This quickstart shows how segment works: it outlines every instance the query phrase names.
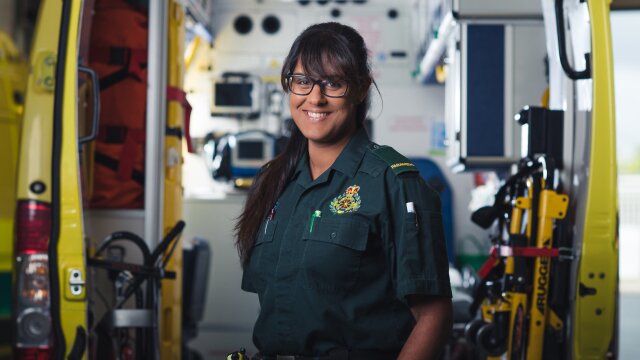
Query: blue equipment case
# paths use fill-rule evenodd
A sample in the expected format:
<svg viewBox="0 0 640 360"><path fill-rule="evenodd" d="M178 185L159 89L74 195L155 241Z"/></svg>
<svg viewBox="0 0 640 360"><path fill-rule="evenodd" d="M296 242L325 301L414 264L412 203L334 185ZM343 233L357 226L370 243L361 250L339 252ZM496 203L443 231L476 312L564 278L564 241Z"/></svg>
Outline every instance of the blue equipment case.
<svg viewBox="0 0 640 360"><path fill-rule="evenodd" d="M453 196L451 186L438 165L432 160L425 158L410 158L410 160L418 169L420 174L427 183L430 186L439 193L442 205L443 225L449 263L455 265L455 252L453 226Z"/></svg>

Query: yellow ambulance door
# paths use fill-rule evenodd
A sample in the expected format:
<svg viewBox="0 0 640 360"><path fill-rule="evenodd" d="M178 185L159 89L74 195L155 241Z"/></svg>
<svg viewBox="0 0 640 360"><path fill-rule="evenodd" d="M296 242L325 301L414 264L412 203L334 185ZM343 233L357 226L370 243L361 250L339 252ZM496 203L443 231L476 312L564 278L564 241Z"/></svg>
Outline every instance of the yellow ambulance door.
<svg viewBox="0 0 640 360"><path fill-rule="evenodd" d="M165 156L164 160L165 168L163 222L163 233L167 234L176 223L182 219L182 139L188 137L187 125L189 113L189 108L183 88L184 78L184 27L185 11L184 6L179 1L171 0L169 4L168 20L167 97L167 110L166 131L164 143ZM166 270L176 272L176 278L163 280L161 289L160 330L160 359L174 359L179 358L182 350L182 270L183 266L182 251L182 238L178 238L176 248L167 265Z"/></svg>
<svg viewBox="0 0 640 360"><path fill-rule="evenodd" d="M85 256L83 238L82 209L80 200L77 121L78 53L79 23L82 1L43 0L40 5L30 60L30 69L25 97L25 109L20 145L18 166L16 218L15 280L14 295L16 330L15 344L17 358L81 358L86 355L87 309L85 299Z"/></svg>
<svg viewBox="0 0 640 360"><path fill-rule="evenodd" d="M617 350L618 282L618 218L616 150L615 103L614 99L613 70L609 1L590 1L588 6L591 28L591 66L593 107L591 113L591 126L589 142L589 173L585 202L583 233L575 285L576 298L574 306L573 333L573 358L578 359L606 358L610 353L616 354Z"/></svg>
<svg viewBox="0 0 640 360"><path fill-rule="evenodd" d="M81 144L91 141L97 132L97 118L99 111L99 98L94 98L93 108L96 121L91 122L91 126L82 133L78 133L78 96L79 76L81 72L83 81L96 91L88 91L97 94L98 83L96 74L90 69L79 66L78 60L79 56L80 23L83 1L63 0L59 53L58 60L63 63L57 66L60 81L56 83L56 105L54 115L54 123L58 130L54 132L54 151L58 150L59 162L57 162L54 152L53 177L54 188L53 199L58 191L57 203L53 200L54 210L57 205L59 226L58 238L52 238L50 252L58 275L57 287L57 294L60 304L59 311L60 330L65 340L65 358L77 358L86 357L87 338L86 261L81 193L80 164L79 156Z"/></svg>

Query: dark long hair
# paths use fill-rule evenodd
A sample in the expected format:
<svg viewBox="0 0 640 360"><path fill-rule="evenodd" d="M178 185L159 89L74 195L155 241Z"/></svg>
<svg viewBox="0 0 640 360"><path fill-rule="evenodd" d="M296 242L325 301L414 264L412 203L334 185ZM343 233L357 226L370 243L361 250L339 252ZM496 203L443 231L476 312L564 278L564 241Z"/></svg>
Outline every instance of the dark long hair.
<svg viewBox="0 0 640 360"><path fill-rule="evenodd" d="M371 73L367 49L364 40L357 31L348 26L334 22L327 22L313 25L304 30L294 41L282 67L281 82L283 90L288 91L286 76L293 71L299 59L305 73L313 77L324 78L328 68L334 70L331 75L347 79L349 83L349 91L358 91L374 82ZM254 184L249 191L247 200L235 226L236 245L243 268L248 263L256 236L264 220L289 181L299 160L307 152L307 140L292 120L290 126L290 137L284 151L264 166L256 177ZM362 126L369 109L370 99L368 92L366 96L356 107L355 116L358 126Z"/></svg>

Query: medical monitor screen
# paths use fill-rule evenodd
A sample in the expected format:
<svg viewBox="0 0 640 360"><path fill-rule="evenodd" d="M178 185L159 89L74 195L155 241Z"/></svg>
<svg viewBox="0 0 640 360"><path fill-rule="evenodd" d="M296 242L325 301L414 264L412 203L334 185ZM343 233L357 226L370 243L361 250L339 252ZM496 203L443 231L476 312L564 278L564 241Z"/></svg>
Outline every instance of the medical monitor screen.
<svg viewBox="0 0 640 360"><path fill-rule="evenodd" d="M262 160L264 157L264 141L239 141L237 145L238 159L251 160Z"/></svg>
<svg viewBox="0 0 640 360"><path fill-rule="evenodd" d="M252 99L251 94L253 90L253 83L215 83L215 106L222 106L245 107L252 107Z"/></svg>

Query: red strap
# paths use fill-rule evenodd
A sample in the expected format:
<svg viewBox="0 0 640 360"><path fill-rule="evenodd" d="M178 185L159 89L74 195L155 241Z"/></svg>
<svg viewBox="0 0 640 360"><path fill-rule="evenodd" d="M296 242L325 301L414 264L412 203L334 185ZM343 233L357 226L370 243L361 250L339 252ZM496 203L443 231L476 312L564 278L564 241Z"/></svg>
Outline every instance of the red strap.
<svg viewBox="0 0 640 360"><path fill-rule="evenodd" d="M489 257L478 271L478 275L480 279L484 279L489 273L493 267L497 264L498 259L497 252L495 247L492 247L490 252Z"/></svg>
<svg viewBox="0 0 640 360"><path fill-rule="evenodd" d="M499 253L500 257L518 256L523 257L560 257L560 249L556 248L521 247L499 246ZM492 246L489 257L478 271L478 275L482 280L488 275L492 268L496 265L499 258L498 253L495 246Z"/></svg>
<svg viewBox="0 0 640 360"><path fill-rule="evenodd" d="M500 246L500 256L510 256L533 257L558 257L560 253L558 248L549 248L527 247L516 247Z"/></svg>
<svg viewBox="0 0 640 360"><path fill-rule="evenodd" d="M186 93L181 89L177 87L168 86L166 95L168 101L176 101L180 103L184 109L184 136L186 140L187 144L187 148L190 153L194 153L193 145L190 134L190 119L192 108L186 97Z"/></svg>

